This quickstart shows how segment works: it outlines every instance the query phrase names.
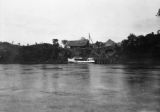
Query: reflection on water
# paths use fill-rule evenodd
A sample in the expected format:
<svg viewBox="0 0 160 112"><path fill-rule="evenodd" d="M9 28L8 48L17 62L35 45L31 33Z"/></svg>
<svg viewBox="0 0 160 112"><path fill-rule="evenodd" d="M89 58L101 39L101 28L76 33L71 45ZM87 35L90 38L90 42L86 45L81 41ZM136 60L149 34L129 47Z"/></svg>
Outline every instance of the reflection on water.
<svg viewBox="0 0 160 112"><path fill-rule="evenodd" d="M55 65L48 64L30 65L9 64L7 65L0 65L0 112L160 112L160 74L160 66L152 66L152 67L144 65L105 65L83 64L77 64Z"/></svg>

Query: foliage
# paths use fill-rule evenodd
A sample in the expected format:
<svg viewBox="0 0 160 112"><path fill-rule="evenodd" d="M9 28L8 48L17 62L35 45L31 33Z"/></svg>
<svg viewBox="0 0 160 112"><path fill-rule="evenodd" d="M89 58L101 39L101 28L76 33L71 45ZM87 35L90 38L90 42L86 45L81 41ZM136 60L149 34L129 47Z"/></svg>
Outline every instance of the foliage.
<svg viewBox="0 0 160 112"><path fill-rule="evenodd" d="M37 44L28 46L20 46L7 43L1 43L0 46L0 63L66 63L67 59L70 55L71 54L69 50L61 48L54 44L55 45L45 43L41 44Z"/></svg>
<svg viewBox="0 0 160 112"><path fill-rule="evenodd" d="M53 46L58 47L59 47L58 39L52 39L53 45Z"/></svg>
<svg viewBox="0 0 160 112"><path fill-rule="evenodd" d="M95 46L98 48L104 47L104 43L102 42L96 41Z"/></svg>
<svg viewBox="0 0 160 112"><path fill-rule="evenodd" d="M128 37L128 39L122 41L121 47L122 49L123 54L128 56L129 57L133 57L137 58L135 57L150 58L156 58L160 57L160 35L158 34L151 33L149 34L148 34L144 36L143 35L137 36L133 34L130 34Z"/></svg>
<svg viewBox="0 0 160 112"><path fill-rule="evenodd" d="M66 40L62 40L62 44L64 45L64 48L67 48L67 43L68 41Z"/></svg>
<svg viewBox="0 0 160 112"><path fill-rule="evenodd" d="M135 36L135 34L131 34L119 44L117 44L113 47L105 47L103 42L99 42L97 41L94 45L90 45L90 47L73 49L69 49L66 47L62 48L59 46L58 39L53 39L53 45L51 44L46 43L38 44L37 43L33 45L22 46L19 44L17 45L6 42L0 42L0 63L65 63L67 62L67 58L77 56L85 57L86 58L92 56L90 57L100 58L104 59L105 58L109 60L115 60L120 62L122 60L130 60L134 59L137 60L152 59L159 60L160 58L160 34L159 34L149 33L151 34ZM67 45L67 40L61 40L65 47L66 43Z"/></svg>

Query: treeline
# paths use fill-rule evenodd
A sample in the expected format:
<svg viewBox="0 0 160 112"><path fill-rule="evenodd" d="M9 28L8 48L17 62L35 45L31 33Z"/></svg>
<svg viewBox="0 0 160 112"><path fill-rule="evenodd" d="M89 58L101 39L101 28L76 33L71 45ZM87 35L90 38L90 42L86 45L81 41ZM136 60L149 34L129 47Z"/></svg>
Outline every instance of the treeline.
<svg viewBox="0 0 160 112"><path fill-rule="evenodd" d="M137 61L141 61L145 62L146 60L146 62L153 61L159 61L160 59L160 34L157 34L151 33L144 36L144 35L135 36L137 35L131 34L129 35L128 38L122 41L121 44L120 48L121 48L120 56L122 60Z"/></svg>
<svg viewBox="0 0 160 112"><path fill-rule="evenodd" d="M19 44L17 45L6 42L0 42L0 63L36 63L34 64L41 63L67 63L67 58L76 56L77 55L83 57L91 57L98 58L107 60L107 62L112 63L117 63L144 62L156 62L160 63L160 34L149 33L151 34L137 36L133 34L131 34L124 40L118 44L116 44L113 46L107 47L105 48L103 44L97 42L93 44L89 45L91 47L80 49L82 48L75 49L71 49L66 47L63 48L59 46L58 39L53 39L53 44L45 43L23 46ZM66 45L66 41L63 42L64 45Z"/></svg>
<svg viewBox="0 0 160 112"><path fill-rule="evenodd" d="M56 43L52 44L45 43L32 45L24 46L16 45L10 44L12 43L2 42L0 44L0 63L30 63L28 64L35 63L67 63L67 58L70 57L71 53L68 49L66 49L59 47L58 40Z"/></svg>

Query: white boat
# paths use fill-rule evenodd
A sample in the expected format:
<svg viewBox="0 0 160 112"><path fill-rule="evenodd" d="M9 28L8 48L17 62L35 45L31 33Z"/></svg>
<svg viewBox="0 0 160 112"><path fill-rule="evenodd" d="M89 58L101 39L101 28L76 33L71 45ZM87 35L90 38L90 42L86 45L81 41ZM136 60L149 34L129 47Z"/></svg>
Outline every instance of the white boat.
<svg viewBox="0 0 160 112"><path fill-rule="evenodd" d="M72 58L68 58L68 62L71 63L95 63L95 60L92 58L83 59L82 57L74 57Z"/></svg>

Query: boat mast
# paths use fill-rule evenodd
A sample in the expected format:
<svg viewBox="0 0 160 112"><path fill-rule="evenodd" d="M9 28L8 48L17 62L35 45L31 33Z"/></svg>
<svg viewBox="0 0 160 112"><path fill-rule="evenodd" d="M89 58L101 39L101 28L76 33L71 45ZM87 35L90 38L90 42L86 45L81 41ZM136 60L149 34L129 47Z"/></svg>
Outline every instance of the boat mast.
<svg viewBox="0 0 160 112"><path fill-rule="evenodd" d="M93 43L93 42L91 38L90 33L89 34L89 42L90 40L92 45Z"/></svg>

